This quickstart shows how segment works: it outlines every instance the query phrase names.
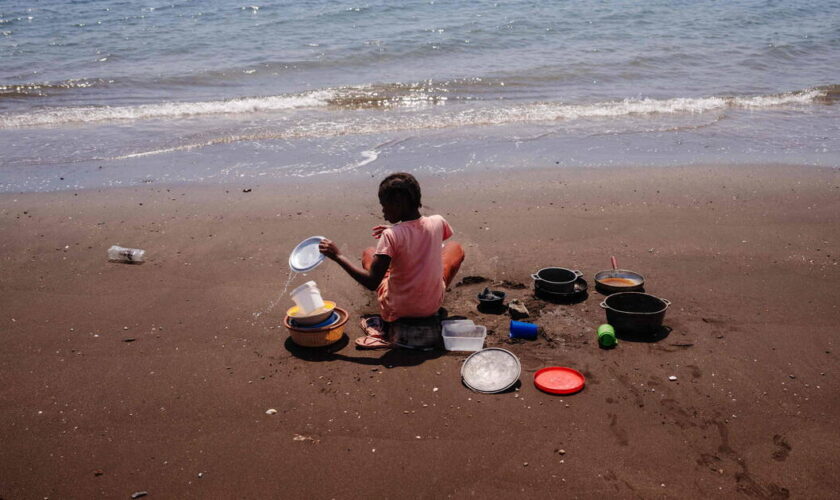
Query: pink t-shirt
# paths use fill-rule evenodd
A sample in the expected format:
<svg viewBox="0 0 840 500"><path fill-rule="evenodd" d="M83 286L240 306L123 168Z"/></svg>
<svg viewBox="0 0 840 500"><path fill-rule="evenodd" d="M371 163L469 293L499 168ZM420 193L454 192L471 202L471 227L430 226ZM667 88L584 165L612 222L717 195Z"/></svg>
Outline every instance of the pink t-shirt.
<svg viewBox="0 0 840 500"><path fill-rule="evenodd" d="M380 308L383 319L390 322L402 317L422 317L429 316L437 312L443 302L445 289L441 250L443 241L451 237L453 233L452 228L441 215L432 215L411 221L401 222L383 231L379 240L375 253L389 256L391 260L388 271L377 291Z"/></svg>

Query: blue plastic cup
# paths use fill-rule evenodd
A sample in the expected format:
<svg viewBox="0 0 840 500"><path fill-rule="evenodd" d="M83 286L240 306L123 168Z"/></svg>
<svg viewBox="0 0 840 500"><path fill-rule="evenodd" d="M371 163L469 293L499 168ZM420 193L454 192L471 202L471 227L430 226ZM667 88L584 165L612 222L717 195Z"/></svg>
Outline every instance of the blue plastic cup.
<svg viewBox="0 0 840 500"><path fill-rule="evenodd" d="M512 339L516 338L532 340L536 339L538 334L538 325L531 323L512 320L510 322L510 332L509 337Z"/></svg>

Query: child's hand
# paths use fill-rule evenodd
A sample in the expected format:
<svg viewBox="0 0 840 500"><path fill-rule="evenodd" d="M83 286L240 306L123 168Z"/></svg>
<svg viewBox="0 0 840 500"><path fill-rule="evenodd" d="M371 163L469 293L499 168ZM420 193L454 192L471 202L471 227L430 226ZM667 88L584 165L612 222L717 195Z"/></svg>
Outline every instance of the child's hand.
<svg viewBox="0 0 840 500"><path fill-rule="evenodd" d="M320 241L319 246L319 251L327 257L334 260L341 254L338 248L335 243L330 240L325 238Z"/></svg>
<svg viewBox="0 0 840 500"><path fill-rule="evenodd" d="M372 228L372 235L375 239L379 239L380 238L383 231L389 227L389 226L382 225L378 225Z"/></svg>

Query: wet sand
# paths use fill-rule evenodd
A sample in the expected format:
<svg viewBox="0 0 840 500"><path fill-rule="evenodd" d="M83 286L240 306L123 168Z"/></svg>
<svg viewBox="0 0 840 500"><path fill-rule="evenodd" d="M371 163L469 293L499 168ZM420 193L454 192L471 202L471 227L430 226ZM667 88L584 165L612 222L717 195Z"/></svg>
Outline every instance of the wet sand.
<svg viewBox="0 0 840 500"><path fill-rule="evenodd" d="M836 168L740 167L578 169L421 177L427 213L441 213L452 223L468 257L444 304L450 315L463 315L489 327L487 345L509 348L522 362L522 376L514 391L495 395L474 394L461 384L459 369L467 353L354 350L358 315L375 311L375 299L329 261L292 284L315 279L326 298L349 310L348 338L328 350L295 348L280 322L290 299L277 299L288 277L287 253L301 239L316 234L328 236L353 256L372 243L369 229L382 221L375 194L378 179L331 186L316 183L207 186L159 186L57 193L0 195L0 333L3 343L0 360L0 498L125 498L142 490L157 498L296 497L332 498L395 497L699 497L827 498L840 489L835 465L840 436L835 421L840 412L837 284L840 280L840 172ZM647 292L671 300L662 336L644 341L622 340L615 350L598 349L594 331L606 319L591 277L610 266L610 255L623 267L645 275ZM480 313L475 296L487 285L523 300L544 333L537 341L508 342L507 316ZM588 297L572 305L555 304L534 298L530 274L550 265L582 270L590 285ZM584 391L570 396L548 395L533 387L533 372L554 365L575 367L588 377ZM105 250L113 244L147 249L147 262L141 265L108 264Z"/></svg>

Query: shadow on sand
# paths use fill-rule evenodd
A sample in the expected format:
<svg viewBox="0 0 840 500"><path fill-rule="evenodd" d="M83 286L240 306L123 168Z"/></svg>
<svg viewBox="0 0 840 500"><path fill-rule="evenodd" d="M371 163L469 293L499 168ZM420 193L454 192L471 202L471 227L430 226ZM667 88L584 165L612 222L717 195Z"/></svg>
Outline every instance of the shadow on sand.
<svg viewBox="0 0 840 500"><path fill-rule="evenodd" d="M621 333L620 331L616 331L616 337L623 341L649 343L654 343L662 341L669 336L672 331L672 328L667 326L663 326L652 333L641 334L635 333Z"/></svg>
<svg viewBox="0 0 840 500"><path fill-rule="evenodd" d="M329 346L315 348L298 346L290 338L286 339L284 346L287 351L294 356L305 361L316 362L345 361L370 366L382 366L387 368L417 366L428 360L435 359L445 355L447 351L440 349L425 351L398 348L383 350L381 357L355 356L349 355L338 352L349 344L349 338L344 334L339 341Z"/></svg>

